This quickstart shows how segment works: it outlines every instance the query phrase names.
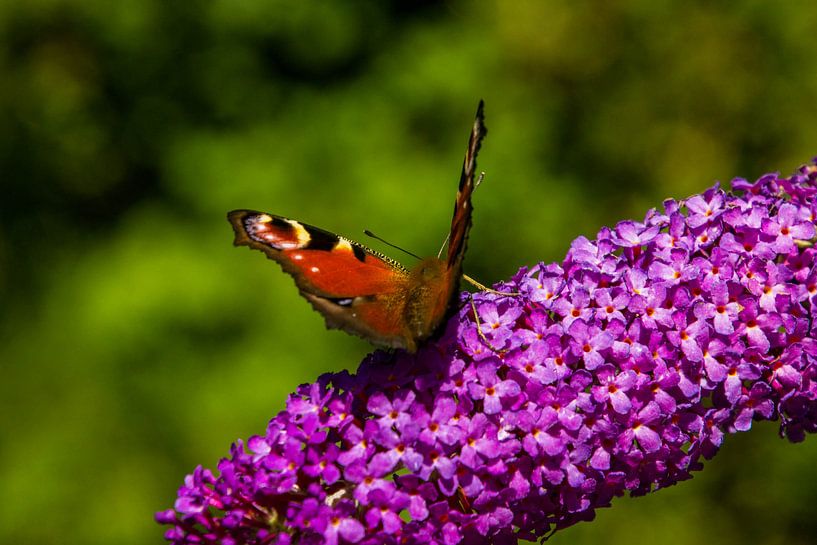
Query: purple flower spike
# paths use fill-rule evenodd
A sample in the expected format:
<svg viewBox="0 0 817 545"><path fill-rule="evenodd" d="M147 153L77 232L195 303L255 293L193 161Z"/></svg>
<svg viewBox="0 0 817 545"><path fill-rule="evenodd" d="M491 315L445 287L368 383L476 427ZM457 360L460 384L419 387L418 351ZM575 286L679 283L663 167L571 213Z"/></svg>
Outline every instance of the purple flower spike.
<svg viewBox="0 0 817 545"><path fill-rule="evenodd" d="M175 544L447 544L516 543L517 539L537 540L552 531L593 517L594 511L626 492L638 496L688 478L716 453L727 435L750 429L754 421L780 419L782 435L795 442L817 429L817 251L814 247L817 206L817 166L811 164L788 178L768 174L754 183L736 178L729 193L717 186L683 201L666 200L663 210L650 210L643 222L629 221L599 231L596 240L577 238L563 262L523 269L500 289L513 295L484 292L462 297L464 304L440 338L415 353L377 351L365 359L355 375L344 372L322 376L313 384L301 386L263 434L235 444L215 473L200 467L186 478L173 508L155 514L157 522L169 526L164 537Z"/></svg>

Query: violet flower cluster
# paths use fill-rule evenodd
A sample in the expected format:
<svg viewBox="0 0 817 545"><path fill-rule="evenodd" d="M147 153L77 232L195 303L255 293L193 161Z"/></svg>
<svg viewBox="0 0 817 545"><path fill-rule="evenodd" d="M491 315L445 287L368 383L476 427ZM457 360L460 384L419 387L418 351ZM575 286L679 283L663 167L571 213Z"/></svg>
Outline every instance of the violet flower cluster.
<svg viewBox="0 0 817 545"><path fill-rule="evenodd" d="M817 298L817 251L814 246L817 206L817 166L810 165L787 178L767 174L754 183L736 178L729 193L717 186L683 201L667 200L662 210L650 209L643 222L625 221L600 231L595 240L576 238L563 263L531 267L497 288L514 296L485 292L463 296L463 306L439 339L414 354L380 351L369 356L355 374L336 372L299 388L263 434L233 445L229 456L218 463L218 475L199 466L179 490L175 508L156 514L157 521L170 526L165 539L178 544L457 544L514 544L593 517L594 511L627 492L637 496L687 479L717 452L726 434L748 430L754 421L780 419L782 435L795 443L817 427L817 344L814 337Z"/></svg>

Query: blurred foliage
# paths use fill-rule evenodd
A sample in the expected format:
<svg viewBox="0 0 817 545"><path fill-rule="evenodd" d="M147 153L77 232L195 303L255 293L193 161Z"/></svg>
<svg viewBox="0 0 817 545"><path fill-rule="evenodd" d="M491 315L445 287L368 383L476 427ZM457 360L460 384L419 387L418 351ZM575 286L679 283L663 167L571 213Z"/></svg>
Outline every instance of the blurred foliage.
<svg viewBox="0 0 817 545"><path fill-rule="evenodd" d="M171 506L184 475L200 462L212 468L234 439L261 432L295 386L326 371L354 366L370 348L361 340L323 329L323 320L300 299L290 280L262 256L233 248L225 211L245 206L287 215L357 238L364 227L417 252L432 254L446 233L467 134L478 99L485 98L489 134L479 160L487 180L475 197L476 212L465 269L486 283L509 277L519 266L560 259L574 237L643 213L666 197L683 197L736 175L752 178L772 170L790 171L816 154L817 10L812 2L596 1L495 2L230 0L171 2L157 0L0 2L0 371L0 496L0 542L35 544L134 544L159 542L162 529L152 522L152 512ZM620 499L591 522L558 533L551 543L629 543L806 544L817 536L815 440L792 446L776 438L773 424L727 440L724 451L695 480L643 499Z"/></svg>

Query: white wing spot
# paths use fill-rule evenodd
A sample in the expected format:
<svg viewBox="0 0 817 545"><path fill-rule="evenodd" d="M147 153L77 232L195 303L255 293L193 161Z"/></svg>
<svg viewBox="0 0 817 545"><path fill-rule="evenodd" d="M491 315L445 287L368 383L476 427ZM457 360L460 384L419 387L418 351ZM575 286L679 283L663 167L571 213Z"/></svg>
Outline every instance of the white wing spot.
<svg viewBox="0 0 817 545"><path fill-rule="evenodd" d="M310 270L311 272L316 273L320 272L320 269L318 267L314 266L310 268Z"/></svg>

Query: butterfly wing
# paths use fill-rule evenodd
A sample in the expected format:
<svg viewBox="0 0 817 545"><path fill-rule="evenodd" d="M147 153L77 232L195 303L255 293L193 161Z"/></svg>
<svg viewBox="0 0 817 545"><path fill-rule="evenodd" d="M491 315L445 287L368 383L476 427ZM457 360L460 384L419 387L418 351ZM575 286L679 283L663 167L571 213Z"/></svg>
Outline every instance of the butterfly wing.
<svg viewBox="0 0 817 545"><path fill-rule="evenodd" d="M408 273L400 264L359 244L324 230L286 218L250 210L234 210L227 215L235 233L234 245L245 245L263 252L271 259L279 263L285 272L292 276L301 293L326 319L327 327L341 329L360 336L376 344L393 347L413 347L413 342L401 319Z"/></svg>
<svg viewBox="0 0 817 545"><path fill-rule="evenodd" d="M484 123L483 102L480 101L470 135L460 179L448 241L448 253L446 259L430 258L424 260L410 272L409 295L405 308L405 321L416 340L421 340L432 336L449 315L457 308L457 298L459 283L462 273L462 264L472 221L471 197L475 187L476 158L483 138L487 133Z"/></svg>
<svg viewBox="0 0 817 545"><path fill-rule="evenodd" d="M459 280L469 232L472 222L472 211L471 196L475 187L476 160L483 138L488 134L484 122L484 102L480 101L472 128L464 161L457 193L450 232L447 259L448 274Z"/></svg>

